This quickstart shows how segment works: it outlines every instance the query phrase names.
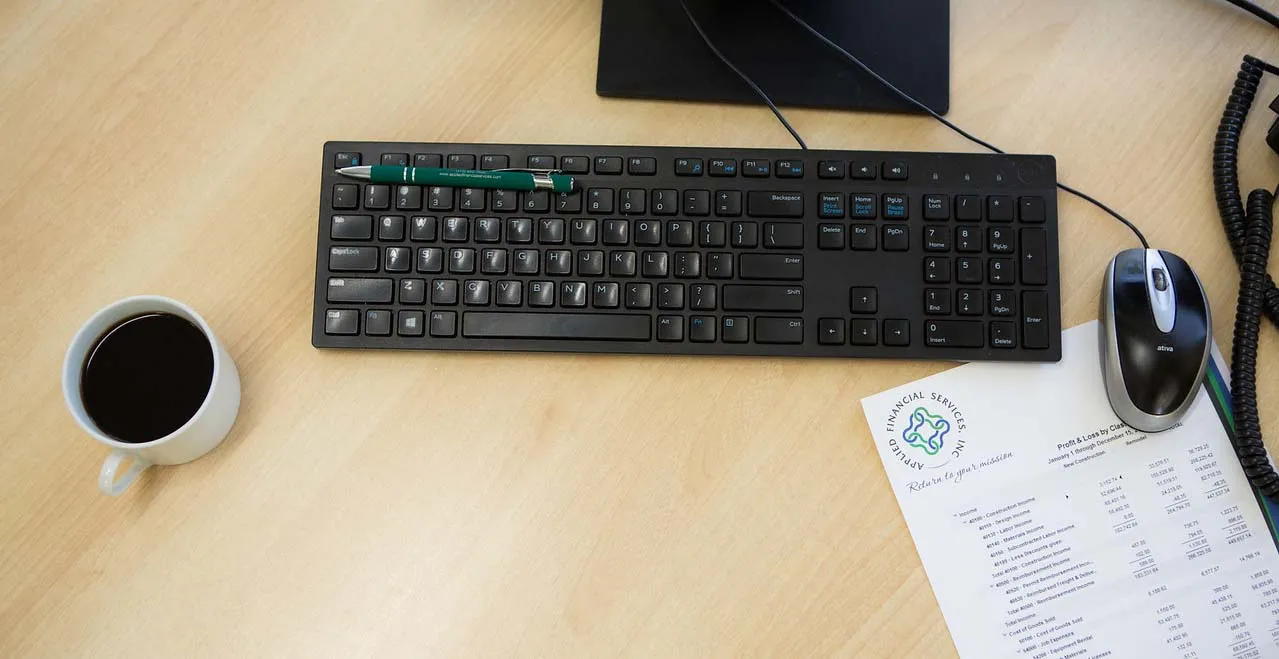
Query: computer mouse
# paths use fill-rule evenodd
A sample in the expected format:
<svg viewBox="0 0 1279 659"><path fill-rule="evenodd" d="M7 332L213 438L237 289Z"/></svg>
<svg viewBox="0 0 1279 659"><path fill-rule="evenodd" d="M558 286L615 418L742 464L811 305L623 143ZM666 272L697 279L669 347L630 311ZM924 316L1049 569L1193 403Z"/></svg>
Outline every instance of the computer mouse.
<svg viewBox="0 0 1279 659"><path fill-rule="evenodd" d="M1200 281L1185 260L1168 251L1152 249L1129 249L1119 253L1110 262L1103 281L1101 317L1101 360L1105 386L1111 407L1123 422L1141 431L1157 432L1172 428L1189 409L1203 382L1211 343L1211 321L1209 304Z"/></svg>

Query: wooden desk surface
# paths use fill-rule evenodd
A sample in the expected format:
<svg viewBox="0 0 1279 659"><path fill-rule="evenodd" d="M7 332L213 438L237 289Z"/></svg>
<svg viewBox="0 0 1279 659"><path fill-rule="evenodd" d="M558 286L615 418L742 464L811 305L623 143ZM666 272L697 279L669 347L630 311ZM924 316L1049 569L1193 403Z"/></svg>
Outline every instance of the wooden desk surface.
<svg viewBox="0 0 1279 659"><path fill-rule="evenodd" d="M860 414L859 398L948 367L935 363L316 351L309 341L320 148L326 139L412 140L792 147L785 130L762 108L611 100L593 94L599 3L569 0L533 2L159 2L10 0L0 4L0 392L0 656L773 656L950 657L956 654ZM1211 138L1243 53L1279 61L1279 41L1268 27L1220 3L1195 0L953 2L953 120L1012 151L1056 154L1062 179L1112 203L1140 224L1155 244L1189 257L1208 287L1222 348L1228 350L1237 277L1215 212L1209 177ZM224 446L194 464L153 470L121 499L100 496L94 482L106 450L80 433L63 407L58 378L63 351L77 326L102 304L138 292L176 296L204 314L235 356L245 387L239 421ZM1116 250L1134 244L1127 231L1089 206L1063 195L1061 221L1066 325L1095 318L1102 268ZM792 110L787 115L815 148L971 150L958 136L924 118ZM1244 140L1242 173L1247 188L1279 181L1279 161L1261 143L1279 85L1270 80ZM1279 410L1279 371L1268 369L1260 386L1264 411ZM1279 346L1266 328L1262 360L1279 360ZM1279 418L1266 414L1271 447L1279 447Z"/></svg>

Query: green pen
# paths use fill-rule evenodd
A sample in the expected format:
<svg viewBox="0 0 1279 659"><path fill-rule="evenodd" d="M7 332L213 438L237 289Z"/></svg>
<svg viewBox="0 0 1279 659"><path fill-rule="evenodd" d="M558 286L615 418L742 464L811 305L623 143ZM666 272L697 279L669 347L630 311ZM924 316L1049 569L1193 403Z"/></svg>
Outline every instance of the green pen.
<svg viewBox="0 0 1279 659"><path fill-rule="evenodd" d="M559 193L573 192L576 187L573 177L556 173L552 170L519 170L513 169L485 171L442 168L432 168L373 165L344 167L336 170L338 174L352 178L368 180L375 183L396 184L413 184L431 186L463 187L527 191L547 190Z"/></svg>

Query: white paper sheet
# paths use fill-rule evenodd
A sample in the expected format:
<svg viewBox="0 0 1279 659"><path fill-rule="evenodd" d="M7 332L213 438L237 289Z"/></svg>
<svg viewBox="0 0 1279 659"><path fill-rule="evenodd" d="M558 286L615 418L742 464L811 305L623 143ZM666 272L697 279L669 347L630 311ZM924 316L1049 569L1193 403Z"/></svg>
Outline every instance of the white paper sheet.
<svg viewBox="0 0 1279 659"><path fill-rule="evenodd" d="M1242 473L1211 395L1204 389L1179 427L1149 437L1120 423L1107 404L1099 364L1096 322L1064 332L1062 362L1049 365L969 364L862 400L864 410L892 485L954 641L963 658L1173 657L1187 659L1279 657L1279 551L1262 507Z"/></svg>

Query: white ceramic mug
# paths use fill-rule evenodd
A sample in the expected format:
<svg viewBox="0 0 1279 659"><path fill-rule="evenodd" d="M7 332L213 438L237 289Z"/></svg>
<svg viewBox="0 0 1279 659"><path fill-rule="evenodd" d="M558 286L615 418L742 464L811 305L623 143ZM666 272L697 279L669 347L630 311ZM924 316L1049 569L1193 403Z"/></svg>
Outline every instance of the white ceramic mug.
<svg viewBox="0 0 1279 659"><path fill-rule="evenodd" d="M202 317L186 305L163 296L137 296L120 300L98 311L80 328L69 346L64 360L62 383L64 397L74 419L90 436L113 449L100 470L99 487L102 492L114 496L126 490L146 468L152 465L166 465L186 463L204 455L216 447L229 432L236 418L240 401L240 383L237 370L229 354ZM81 394L81 379L85 362L98 340L109 330L126 319L148 313L167 313L186 319L199 328L208 340L213 352L213 371L209 389L201 406L185 424L166 436L143 443L125 443L112 438L101 430L87 413ZM121 466L128 461L132 463L122 475L117 476Z"/></svg>

